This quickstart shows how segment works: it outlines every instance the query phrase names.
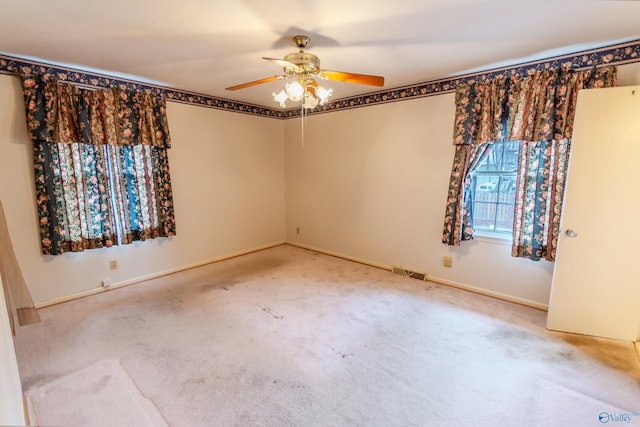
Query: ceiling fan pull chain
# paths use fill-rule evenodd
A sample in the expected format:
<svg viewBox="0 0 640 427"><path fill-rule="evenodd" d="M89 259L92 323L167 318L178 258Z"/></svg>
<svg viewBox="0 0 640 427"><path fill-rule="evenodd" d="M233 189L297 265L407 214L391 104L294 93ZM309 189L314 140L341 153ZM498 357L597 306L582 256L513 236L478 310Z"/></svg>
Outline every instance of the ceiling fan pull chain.
<svg viewBox="0 0 640 427"><path fill-rule="evenodd" d="M301 104L301 148L303 152L305 147L304 140L304 136L305 118L304 111L305 109L304 104Z"/></svg>

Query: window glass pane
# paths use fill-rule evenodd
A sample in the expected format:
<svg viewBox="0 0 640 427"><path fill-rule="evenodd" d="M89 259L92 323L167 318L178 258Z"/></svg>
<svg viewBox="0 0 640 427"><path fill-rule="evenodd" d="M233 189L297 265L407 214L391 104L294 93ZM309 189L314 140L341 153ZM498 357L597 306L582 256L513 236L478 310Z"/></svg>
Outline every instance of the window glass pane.
<svg viewBox="0 0 640 427"><path fill-rule="evenodd" d="M506 141L494 143L490 152L481 162L476 169L476 173L489 172L516 172L519 149L519 141Z"/></svg>
<svg viewBox="0 0 640 427"><path fill-rule="evenodd" d="M516 171L518 158L519 142L515 141L493 143L491 152L484 158L474 173L472 178L473 218L475 230L502 233L512 233L516 185Z"/></svg>

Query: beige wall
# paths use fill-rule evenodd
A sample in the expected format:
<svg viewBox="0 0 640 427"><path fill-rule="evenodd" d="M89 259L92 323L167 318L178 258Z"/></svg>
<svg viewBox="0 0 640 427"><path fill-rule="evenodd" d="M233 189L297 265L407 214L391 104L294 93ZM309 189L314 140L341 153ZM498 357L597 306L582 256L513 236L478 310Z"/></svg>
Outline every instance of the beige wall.
<svg viewBox="0 0 640 427"><path fill-rule="evenodd" d="M177 237L151 240L118 247L52 256L40 256L33 181L32 150L27 136L21 90L19 80L10 76L0 76L0 193L17 257L36 304L100 290L102 279L110 277L115 285L238 253L279 243L284 240L284 180L283 125L281 121L175 103L168 103L168 116L173 145L169 153L177 224ZM119 270L109 271L110 259L118 259Z"/></svg>
<svg viewBox="0 0 640 427"><path fill-rule="evenodd" d="M304 144L301 140L300 120L277 120L169 102L168 113L174 147L170 151L178 235L169 239L158 239L110 249L93 250L53 257L40 255L34 195L31 146L26 135L20 85L15 77L0 75L0 191L16 253L35 301L40 304L99 291L102 280L107 277L116 285L286 241L384 266L397 265L428 273L433 278L544 307L548 302L552 264L512 258L506 242L480 239L455 249L440 243L447 184L453 155L451 140L453 113L453 94L444 95L311 116L307 119ZM640 84L640 63L620 67L620 85ZM442 256L453 256L453 268L442 267ZM109 259L119 260L119 270L109 270Z"/></svg>
<svg viewBox="0 0 640 427"><path fill-rule="evenodd" d="M482 238L455 249L441 243L445 205L454 149L451 142L454 113L454 94L447 94L425 98L308 117L303 148L299 120L287 120L285 134L286 142L287 240L384 266L396 265L427 273L430 278L541 306L547 305L553 265L547 262L534 262L511 257L509 243ZM447 268L441 264L444 256L453 257L453 268Z"/></svg>
<svg viewBox="0 0 640 427"><path fill-rule="evenodd" d="M640 85L640 62L636 63L630 64L618 67L618 86L625 86Z"/></svg>

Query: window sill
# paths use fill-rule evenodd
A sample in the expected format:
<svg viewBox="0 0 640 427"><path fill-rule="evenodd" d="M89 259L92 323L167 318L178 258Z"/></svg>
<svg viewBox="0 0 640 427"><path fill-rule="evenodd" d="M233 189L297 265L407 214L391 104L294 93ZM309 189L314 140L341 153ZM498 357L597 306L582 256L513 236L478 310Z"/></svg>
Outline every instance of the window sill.
<svg viewBox="0 0 640 427"><path fill-rule="evenodd" d="M474 234L474 240L502 245L511 246L512 242L512 236L509 234L504 234L485 232L477 232L477 230Z"/></svg>

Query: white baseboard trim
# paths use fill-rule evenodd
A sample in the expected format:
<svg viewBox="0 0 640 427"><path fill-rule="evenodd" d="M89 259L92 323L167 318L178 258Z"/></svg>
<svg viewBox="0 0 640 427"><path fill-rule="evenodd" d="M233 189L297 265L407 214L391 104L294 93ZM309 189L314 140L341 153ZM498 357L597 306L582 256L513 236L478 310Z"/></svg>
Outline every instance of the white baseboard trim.
<svg viewBox="0 0 640 427"><path fill-rule="evenodd" d="M278 246L285 244L321 253L385 270L392 271L392 266L327 250L297 242L284 240L272 243L194 263L123 281L115 283L106 288L102 287L95 288L54 299L36 303L34 308L38 309L105 292L163 276L244 255ZM432 276L427 273L427 280L436 283L476 293L546 311L548 310L548 305L537 302L508 295Z"/></svg>
<svg viewBox="0 0 640 427"><path fill-rule="evenodd" d="M382 269L392 271L392 266L354 257L340 253L318 248L313 246L308 245L297 242L290 241L286 241L286 244L297 247L309 250L340 258L351 261L357 262L366 265L376 267Z"/></svg>
<svg viewBox="0 0 640 427"><path fill-rule="evenodd" d="M427 280L436 283L483 295L545 311L548 311L548 305L541 303L500 293L448 280L432 276L427 273ZM378 263L363 259L354 257L336 252L326 250L297 242L290 241L286 241L286 244L302 248L337 257L367 265L391 271L393 267L389 265Z"/></svg>
<svg viewBox="0 0 640 427"><path fill-rule="evenodd" d="M109 287L99 287L80 292L54 299L36 303L34 305L36 309L58 304L85 297L120 288L163 276L217 262L259 251L286 244L285 240L272 243L245 250L232 253L202 261L142 276L111 284Z"/></svg>
<svg viewBox="0 0 640 427"><path fill-rule="evenodd" d="M526 299L516 297L498 292L488 290L464 284L432 276L427 274L427 280L436 283L483 295L510 302L515 303L544 311L548 311L548 306L549 305Z"/></svg>

